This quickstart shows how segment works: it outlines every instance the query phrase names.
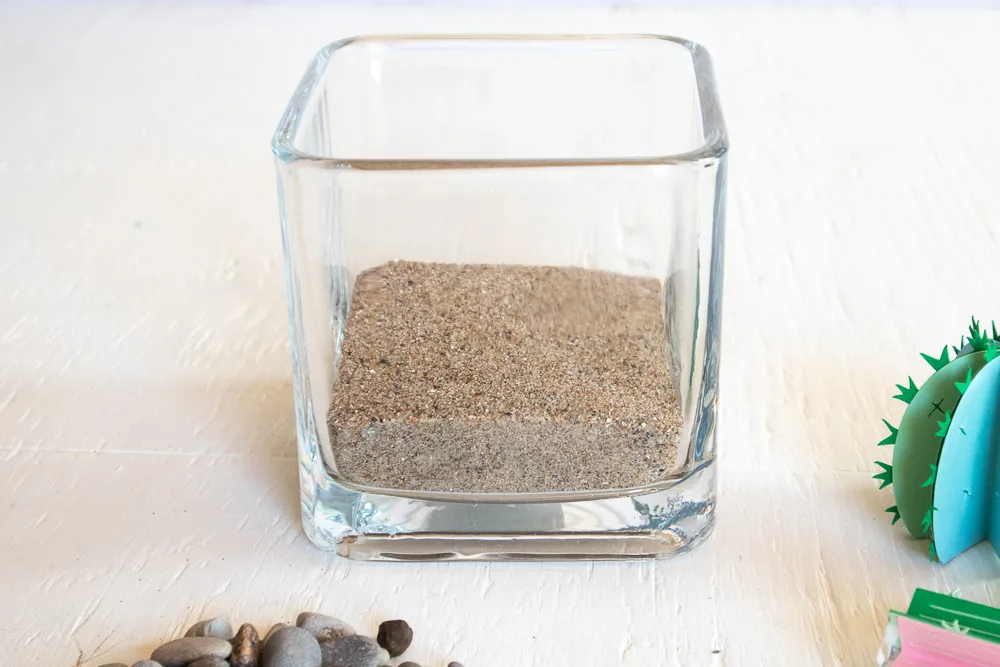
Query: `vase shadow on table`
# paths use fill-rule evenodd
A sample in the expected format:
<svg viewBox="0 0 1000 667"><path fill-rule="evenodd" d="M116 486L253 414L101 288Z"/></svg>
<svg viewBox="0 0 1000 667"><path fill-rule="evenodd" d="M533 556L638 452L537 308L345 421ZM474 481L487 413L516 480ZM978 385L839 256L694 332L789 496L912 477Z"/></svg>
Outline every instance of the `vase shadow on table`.
<svg viewBox="0 0 1000 667"><path fill-rule="evenodd" d="M300 501L294 405L290 379L280 378L268 378L257 382L243 379L218 379L214 384L218 387L213 393L219 407L219 414L215 419L220 421L220 448L223 453L240 456L247 477L245 481L271 497L272 504L280 507L286 518L297 524L300 519Z"/></svg>
<svg viewBox="0 0 1000 667"><path fill-rule="evenodd" d="M268 496L287 518L299 521L299 500L293 401L290 379L281 377L250 378L209 376L202 379L168 379L101 387L99 391L70 391L55 389L56 393L69 393L65 400L74 402L73 414L83 417L75 422L77 442L101 442L101 450L191 457L192 463L200 459L225 468L230 483L247 485L262 497ZM115 429L109 432L108 425L114 423Z"/></svg>
<svg viewBox="0 0 1000 667"><path fill-rule="evenodd" d="M240 521L252 522L250 532L279 522L299 528L301 514L290 380L283 378L209 377L207 370L204 378L153 378L119 381L80 377L13 380L19 391L11 406L22 411L39 406L51 406L43 419L21 421L5 432L4 442L18 445L3 452L9 470L22 470L35 484L10 484L0 496L8 510L4 525L16 530L21 540L35 540L56 556L51 562L23 557L9 564L7 576L26 581L58 575L60 568L103 568L109 550L118 550L115 557L142 564L146 548L159 553L175 553L177 535L191 536L207 557L219 555L210 548L222 527L231 527L230 536L240 532Z"/></svg>
<svg viewBox="0 0 1000 667"><path fill-rule="evenodd" d="M268 377L257 379L241 377L212 377L199 385L149 388L146 392L162 392L161 404L182 400L183 405L170 410L160 410L151 427L158 433L174 434L172 448L200 450L204 455L235 459L232 471L239 483L249 485L254 495L280 509L285 518L297 524L300 519L300 504L293 396L290 378Z"/></svg>

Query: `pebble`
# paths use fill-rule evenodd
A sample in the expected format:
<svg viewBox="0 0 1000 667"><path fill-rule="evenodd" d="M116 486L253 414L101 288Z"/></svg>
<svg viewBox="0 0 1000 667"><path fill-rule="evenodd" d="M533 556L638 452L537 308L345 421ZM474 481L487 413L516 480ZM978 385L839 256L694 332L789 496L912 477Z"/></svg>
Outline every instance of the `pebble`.
<svg viewBox="0 0 1000 667"><path fill-rule="evenodd" d="M320 643L357 634L351 626L336 618L312 612L302 612L297 618L296 625L312 634Z"/></svg>
<svg viewBox="0 0 1000 667"><path fill-rule="evenodd" d="M320 649L320 645L314 636L304 629L296 627L284 627L275 631L265 644L261 662L262 667L320 667L323 661L323 655Z"/></svg>
<svg viewBox="0 0 1000 667"><path fill-rule="evenodd" d="M183 667L190 663L202 658L211 657L227 658L232 652L232 647L229 642L223 639L212 637L186 637L165 643L152 652L151 659L159 663L164 667Z"/></svg>
<svg viewBox="0 0 1000 667"><path fill-rule="evenodd" d="M228 619L220 616L212 619L200 621L192 626L184 635L186 637L214 637L227 640L231 639L233 635L232 627Z"/></svg>
<svg viewBox="0 0 1000 667"><path fill-rule="evenodd" d="M186 667L229 667L229 662L221 658L213 657L203 658L190 663Z"/></svg>
<svg viewBox="0 0 1000 667"><path fill-rule="evenodd" d="M405 652L412 642L413 634L412 630L405 620L390 620L380 624L377 636L377 641L379 645L387 650L392 657L396 657Z"/></svg>
<svg viewBox="0 0 1000 667"><path fill-rule="evenodd" d="M244 623L231 641L233 652L229 660L231 667L258 667L260 660L261 641L253 625Z"/></svg>
<svg viewBox="0 0 1000 667"><path fill-rule="evenodd" d="M253 624L242 624L234 635L229 619L221 617L201 621L190 627L184 637L166 642L155 649L150 658L135 662L131 667L391 667L392 660L407 650L412 641L413 631L403 619L380 623L377 639L357 634L351 626L336 618L305 611L296 618L296 626L280 623L274 624L261 640ZM397 667L421 667L416 662L406 661ZM107 663L99 667L129 667L123 663ZM464 667L460 662L450 661L447 667Z"/></svg>
<svg viewBox="0 0 1000 667"><path fill-rule="evenodd" d="M464 667L464 665L461 665L463 664L456 661L453 661L449 663L447 667Z"/></svg>
<svg viewBox="0 0 1000 667"><path fill-rule="evenodd" d="M321 643L322 657L322 667L378 667L382 657L382 650L374 639L357 634Z"/></svg>
<svg viewBox="0 0 1000 667"><path fill-rule="evenodd" d="M271 638L276 631L290 626L284 623L277 623L271 627L262 640L262 644L266 645L267 641Z"/></svg>

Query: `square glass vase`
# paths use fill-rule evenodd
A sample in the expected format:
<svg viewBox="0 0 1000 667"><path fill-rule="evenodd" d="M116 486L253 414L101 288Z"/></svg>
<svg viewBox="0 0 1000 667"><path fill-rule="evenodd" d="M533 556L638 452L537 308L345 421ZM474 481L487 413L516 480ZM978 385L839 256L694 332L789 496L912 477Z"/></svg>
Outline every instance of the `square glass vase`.
<svg viewBox="0 0 1000 667"><path fill-rule="evenodd" d="M727 136L706 49L685 39L652 35L490 36L367 36L337 41L318 51L291 99L273 137L289 308L302 517L305 532L317 546L347 558L371 560L660 559L685 552L705 540L713 528L716 497L716 437L725 208ZM509 460L503 428L489 432L490 406L508 428L522 428L504 400L542 410L558 401L521 385L497 386L521 372L539 378L515 344L505 352L511 361L499 369L471 369L458 393L485 376L475 412L456 419L484 420L485 448L510 479L520 465L527 488L444 488L408 483L375 483L351 470L399 469L413 443L383 438L382 447L352 450L352 469L345 468L339 439L327 424L360 417L342 408L357 397L335 401L352 342L352 308L359 297L357 278L392 265L446 267L437 296L453 287L453 311L444 311L443 338L457 337L472 318L489 333L490 311L463 314L462 267L511 267L517 271L584 271L581 285L624 279L655 285L656 325L643 332L646 351L662 357L663 375L629 375L648 395L668 395L674 411L670 464L632 477L588 475L587 465L602 471L643 459L643 443L625 449L592 429L615 428L616 413L583 415L592 450L574 462L565 437L540 436L528 446L540 465L566 459L582 468L577 482L531 486L532 462ZM350 361L357 373L395 373L395 392L410 395L439 386L413 350L439 354L419 333L418 314L385 316L384 327L413 325L410 331L385 330L376 304L364 305L377 322L366 334L390 341L383 354ZM595 357L629 355L589 333L559 348L566 377L546 375L542 386L557 386L563 411L553 408L552 425L565 421L566 405L587 404L581 376ZM533 301L532 293L514 295L540 320L554 321L577 306L596 308L612 319L629 313L604 303L606 292L583 293L555 284L548 300ZM423 467L437 465L436 478L448 480L452 464L475 477L475 464L462 461L460 435L444 456L421 452ZM393 414L359 414L371 433L389 423L421 423L428 406L397 405ZM628 414L636 395L593 377L585 385ZM498 338L471 338L464 360L493 355ZM622 438L643 435L646 422L622 426ZM393 405L393 396L366 396L367 403ZM411 369L406 374L388 364L390 360ZM354 375L352 392L365 387Z"/></svg>

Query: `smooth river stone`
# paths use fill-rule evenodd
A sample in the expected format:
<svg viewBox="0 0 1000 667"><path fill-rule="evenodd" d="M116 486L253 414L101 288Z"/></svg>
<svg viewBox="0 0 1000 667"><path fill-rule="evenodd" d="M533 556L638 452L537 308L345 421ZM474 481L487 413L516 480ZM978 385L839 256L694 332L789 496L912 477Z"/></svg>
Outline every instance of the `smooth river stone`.
<svg viewBox="0 0 1000 667"><path fill-rule="evenodd" d="M382 656L382 649L374 639L359 635L353 635L321 643L322 667L378 667Z"/></svg>
<svg viewBox="0 0 1000 667"><path fill-rule="evenodd" d="M223 639L212 637L186 637L168 642L152 652L151 659L159 663L164 667L184 667L190 663L200 659L211 657L226 658L232 653L232 647L230 643Z"/></svg>
<svg viewBox="0 0 1000 667"><path fill-rule="evenodd" d="M227 640L233 638L233 631L230 621L226 618L221 616L212 619L200 621L192 626L184 635L186 637L214 637Z"/></svg>
<svg viewBox="0 0 1000 667"><path fill-rule="evenodd" d="M243 624L231 642L233 646L233 652L229 660L231 667L258 667L260 660L261 643L255 628L250 624Z"/></svg>
<svg viewBox="0 0 1000 667"><path fill-rule="evenodd" d="M191 663L186 667L229 667L229 662L221 658L213 657L208 658L202 658Z"/></svg>
<svg viewBox="0 0 1000 667"><path fill-rule="evenodd" d="M262 641L262 645L266 645L270 638L279 630L283 628L292 627L287 624L283 623L277 623L272 626L265 635Z"/></svg>
<svg viewBox="0 0 1000 667"><path fill-rule="evenodd" d="M296 627L285 627L277 630L265 644L262 657L262 667L319 667L322 663L322 654L319 643L313 635L304 629Z"/></svg>
<svg viewBox="0 0 1000 667"><path fill-rule="evenodd" d="M356 634L355 630L348 624L336 618L312 612L302 612L297 618L296 625L312 634L320 643Z"/></svg>
<svg viewBox="0 0 1000 667"><path fill-rule="evenodd" d="M396 657L405 652L412 642L413 636L413 631L405 620L390 620L380 624L377 635L377 641L380 646L388 651L392 657Z"/></svg>

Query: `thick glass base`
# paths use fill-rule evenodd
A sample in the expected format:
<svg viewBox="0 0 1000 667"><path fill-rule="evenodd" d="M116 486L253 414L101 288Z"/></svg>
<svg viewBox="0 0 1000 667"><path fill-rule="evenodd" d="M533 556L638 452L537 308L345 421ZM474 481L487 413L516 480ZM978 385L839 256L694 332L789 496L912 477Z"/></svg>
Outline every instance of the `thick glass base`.
<svg viewBox="0 0 1000 667"><path fill-rule="evenodd" d="M667 558L688 551L705 540L714 526L716 475L714 460L707 461L681 478L633 492L523 495L515 496L453 496L457 499L441 500L442 494L423 494L365 489L341 482L307 460L301 466L303 524L308 537L322 549L354 560L431 561L456 560L618 560Z"/></svg>

